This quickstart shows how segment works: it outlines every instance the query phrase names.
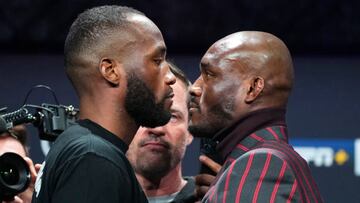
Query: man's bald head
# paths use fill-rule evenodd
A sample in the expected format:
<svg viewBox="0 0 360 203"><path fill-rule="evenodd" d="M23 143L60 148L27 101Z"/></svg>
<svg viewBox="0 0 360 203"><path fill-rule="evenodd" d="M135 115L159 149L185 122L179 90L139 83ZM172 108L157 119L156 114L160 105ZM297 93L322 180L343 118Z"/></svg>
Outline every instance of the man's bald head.
<svg viewBox="0 0 360 203"><path fill-rule="evenodd" d="M245 31L232 34L218 41L210 47L204 58L216 58L220 64L227 64L232 68L240 72L241 77L255 80L253 85L259 85L251 87L260 89L255 99L249 101L264 101L266 106L285 106L293 84L293 68L291 56L287 47L280 39L273 35L265 32L249 31ZM264 82L263 87L260 83Z"/></svg>
<svg viewBox="0 0 360 203"><path fill-rule="evenodd" d="M246 115L254 111L267 108L285 108L293 82L293 70L291 56L285 44L279 39L272 34L261 32L247 31L232 34L218 41L211 46L202 58L200 66L201 75L192 86L190 90L193 97L190 110L191 116L191 124L189 129L193 135L205 137L210 137L220 130L232 124Z"/></svg>

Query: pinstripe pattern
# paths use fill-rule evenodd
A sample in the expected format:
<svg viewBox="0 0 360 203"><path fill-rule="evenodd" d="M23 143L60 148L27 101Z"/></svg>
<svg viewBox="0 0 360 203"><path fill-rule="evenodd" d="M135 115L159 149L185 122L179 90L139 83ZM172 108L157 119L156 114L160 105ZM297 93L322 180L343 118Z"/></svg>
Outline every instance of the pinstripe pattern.
<svg viewBox="0 0 360 203"><path fill-rule="evenodd" d="M279 174L273 190L271 195L270 202L271 203L273 203L275 200L275 198L277 194L281 181L282 182L285 171L287 166L285 160L282 165L281 170Z"/></svg>
<svg viewBox="0 0 360 203"><path fill-rule="evenodd" d="M287 129L283 126L272 126L257 131L244 138L233 150L227 158L223 167L209 191L204 197L203 202L212 202L210 203L221 202L223 203L232 202L306 202L322 203L323 201L311 174L307 163L295 152L291 146L287 144Z"/></svg>

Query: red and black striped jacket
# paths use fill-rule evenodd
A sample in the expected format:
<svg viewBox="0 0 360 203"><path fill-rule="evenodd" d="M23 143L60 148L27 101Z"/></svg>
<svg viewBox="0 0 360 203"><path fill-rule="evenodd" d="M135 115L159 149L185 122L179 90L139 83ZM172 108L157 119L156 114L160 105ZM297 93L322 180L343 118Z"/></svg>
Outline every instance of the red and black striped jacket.
<svg viewBox="0 0 360 203"><path fill-rule="evenodd" d="M247 136L237 143L235 147L226 158L226 160L216 180L212 185L202 202L216 203L239 202L311 202L319 203L323 202L317 186L310 172L310 170L305 160L298 154L294 150L288 143L286 126L282 125L262 128Z"/></svg>

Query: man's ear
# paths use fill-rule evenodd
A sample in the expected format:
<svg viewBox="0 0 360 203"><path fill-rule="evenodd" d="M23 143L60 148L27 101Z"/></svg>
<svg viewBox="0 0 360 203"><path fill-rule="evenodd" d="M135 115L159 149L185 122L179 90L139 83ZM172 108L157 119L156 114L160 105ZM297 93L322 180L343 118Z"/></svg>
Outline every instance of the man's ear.
<svg viewBox="0 0 360 203"><path fill-rule="evenodd" d="M256 100L256 99L263 90L264 88L265 83L263 78L258 76L259 77L255 77L250 80L250 84L248 88L245 100L246 103L250 103Z"/></svg>
<svg viewBox="0 0 360 203"><path fill-rule="evenodd" d="M99 69L101 74L105 80L109 82L112 86L118 86L120 82L121 75L120 70L120 64L118 63L114 60L107 58L102 58L99 65Z"/></svg>

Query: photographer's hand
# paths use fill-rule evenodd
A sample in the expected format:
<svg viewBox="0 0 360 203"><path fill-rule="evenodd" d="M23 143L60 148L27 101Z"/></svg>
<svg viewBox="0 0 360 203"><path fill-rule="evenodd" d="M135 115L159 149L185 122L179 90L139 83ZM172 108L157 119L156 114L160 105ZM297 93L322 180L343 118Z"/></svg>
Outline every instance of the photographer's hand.
<svg viewBox="0 0 360 203"><path fill-rule="evenodd" d="M34 187L37 175L37 173L42 165L38 164L34 165L32 160L28 157L24 157L24 159L27 163L29 167L31 176L30 183L27 189L23 192L16 196L15 196L13 201L4 201L1 203L31 203L33 191L34 191Z"/></svg>
<svg viewBox="0 0 360 203"><path fill-rule="evenodd" d="M31 179L29 186L24 192L18 195L23 201L23 203L31 203L32 196L34 191L34 187L37 175L37 173L39 170L41 166L40 164L36 164L36 166L34 165L32 160L28 157L25 157L24 159L27 163L29 167L30 171Z"/></svg>

